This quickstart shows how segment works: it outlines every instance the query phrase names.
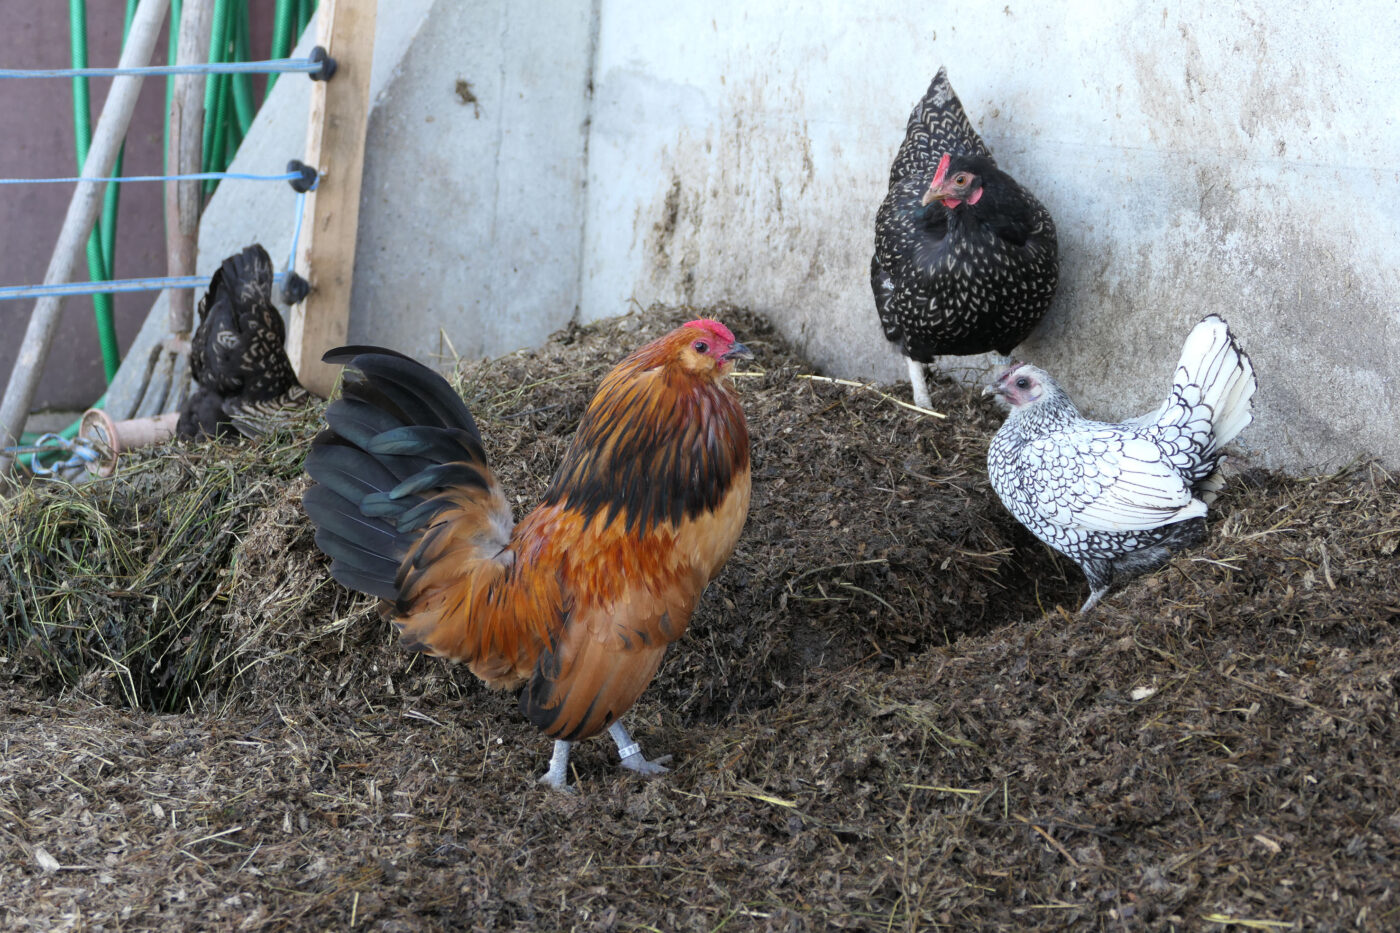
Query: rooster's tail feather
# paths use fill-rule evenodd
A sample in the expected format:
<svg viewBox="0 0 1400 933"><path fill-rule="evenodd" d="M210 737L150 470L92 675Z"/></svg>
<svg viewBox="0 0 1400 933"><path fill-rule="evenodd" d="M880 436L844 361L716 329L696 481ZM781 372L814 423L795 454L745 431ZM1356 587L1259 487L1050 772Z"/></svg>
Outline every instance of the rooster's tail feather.
<svg viewBox="0 0 1400 933"><path fill-rule="evenodd" d="M509 508L486 462L477 427L467 407L441 376L402 354L371 347L348 347L326 353L325 361L346 365L343 396L326 409L328 428L315 439L306 461L306 472L318 483L304 495L303 505L317 527L316 543L332 560L331 575L347 587L390 601L400 613L408 611L418 588L415 557L437 517L450 510L455 522L468 515L478 527L466 530L473 547L459 556L467 560L495 557L507 543L512 524Z"/></svg>

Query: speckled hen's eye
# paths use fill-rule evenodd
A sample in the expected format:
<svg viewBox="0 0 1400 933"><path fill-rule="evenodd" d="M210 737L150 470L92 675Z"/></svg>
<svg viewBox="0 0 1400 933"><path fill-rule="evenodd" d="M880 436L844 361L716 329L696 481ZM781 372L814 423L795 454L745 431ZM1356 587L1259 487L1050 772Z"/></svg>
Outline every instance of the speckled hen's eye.
<svg viewBox="0 0 1400 933"><path fill-rule="evenodd" d="M693 344L693 348L699 353L704 354L708 352L709 346L704 340L698 340Z"/></svg>
<svg viewBox="0 0 1400 933"><path fill-rule="evenodd" d="M1015 382L1016 387L1020 389L1028 389L1030 386L1030 380L1026 377L1023 376L1018 378Z"/></svg>
<svg viewBox="0 0 1400 933"><path fill-rule="evenodd" d="M971 180L970 176L966 173L960 173L954 177L954 184L959 187L963 187L969 184Z"/></svg>

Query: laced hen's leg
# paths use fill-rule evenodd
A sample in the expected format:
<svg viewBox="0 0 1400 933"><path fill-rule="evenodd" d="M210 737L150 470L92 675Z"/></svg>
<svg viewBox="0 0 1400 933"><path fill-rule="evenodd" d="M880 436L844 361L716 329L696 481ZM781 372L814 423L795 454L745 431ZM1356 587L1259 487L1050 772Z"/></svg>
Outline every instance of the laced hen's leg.
<svg viewBox="0 0 1400 933"><path fill-rule="evenodd" d="M923 364L911 358L907 358L914 404L919 407L931 410L931 400L927 386Z"/></svg>
<svg viewBox="0 0 1400 933"><path fill-rule="evenodd" d="M556 740L548 771L538 780L558 790L573 792L573 788L567 784L569 757L572 743L562 740Z"/></svg>
<svg viewBox="0 0 1400 933"><path fill-rule="evenodd" d="M1095 606L1108 591L1108 586L1093 588L1090 595L1083 605L1078 609L1078 614L1082 616Z"/></svg>
<svg viewBox="0 0 1400 933"><path fill-rule="evenodd" d="M668 772L668 768L664 767L663 763L671 759L671 755L665 755L653 761L646 758L642 753L639 745L634 741L621 721L617 720L609 729L609 733L616 743L623 767L641 774L650 776Z"/></svg>
<svg viewBox="0 0 1400 933"><path fill-rule="evenodd" d="M1078 615L1084 615L1098 603L1104 595L1108 593L1114 582L1112 561L1096 558L1084 558L1078 561L1080 568L1084 573L1091 589L1091 593L1088 598L1078 611Z"/></svg>

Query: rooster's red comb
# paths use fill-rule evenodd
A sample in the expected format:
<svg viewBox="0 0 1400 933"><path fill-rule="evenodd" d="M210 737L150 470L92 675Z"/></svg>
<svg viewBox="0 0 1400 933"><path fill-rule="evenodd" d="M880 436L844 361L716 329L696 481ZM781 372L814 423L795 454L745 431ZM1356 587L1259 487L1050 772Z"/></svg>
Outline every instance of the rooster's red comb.
<svg viewBox="0 0 1400 933"><path fill-rule="evenodd" d="M683 327L690 327L705 330L726 342L731 344L735 342L735 335L722 323L712 319L698 319L686 323Z"/></svg>

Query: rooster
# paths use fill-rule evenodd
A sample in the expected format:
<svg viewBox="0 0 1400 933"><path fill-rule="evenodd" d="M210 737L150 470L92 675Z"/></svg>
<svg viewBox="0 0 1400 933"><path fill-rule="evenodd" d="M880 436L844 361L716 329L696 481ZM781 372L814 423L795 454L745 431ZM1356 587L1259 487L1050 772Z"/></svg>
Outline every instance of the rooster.
<svg viewBox="0 0 1400 933"><path fill-rule="evenodd" d="M616 743L623 767L647 775L665 772L662 760L647 760L620 720L656 674L668 645L683 634L703 591L734 551L750 500L750 450L745 417L728 376L735 360L753 357L719 321L697 319L631 353L604 378L538 508L516 526L506 499L486 460L477 426L464 403L442 377L408 357L375 347L347 347L327 353L325 361L346 366L342 397L325 412L328 426L314 441L305 468L316 483L304 496L304 507L317 527L316 543L332 560L331 575L345 586L383 599L406 647L463 663L491 688L518 689L521 713L556 743L544 782L565 789L571 744L607 730Z"/></svg>
<svg viewBox="0 0 1400 933"><path fill-rule="evenodd" d="M940 69L922 100L912 110L904 140L892 165L888 192L876 215L875 251L871 261L871 286L885 336L907 357L915 404L927 408L930 402L922 365L943 354L966 355L996 350L1005 360L1049 308L1058 283L1057 236L1048 209L999 167L969 121L947 78L946 69Z"/></svg>
<svg viewBox="0 0 1400 933"><path fill-rule="evenodd" d="M251 435L265 433L269 425L279 421L281 413L304 403L308 393L299 384L285 350L285 326L272 300L273 266L263 246L254 244L222 262L199 305L199 323L190 344L190 366L195 388L181 409L176 431L181 437Z"/></svg>
<svg viewBox="0 0 1400 933"><path fill-rule="evenodd" d="M988 456L989 479L1005 507L1040 540L1074 560L1087 577L1092 592L1079 611L1088 612L1111 587L1162 566L1173 552L1204 540L1204 516L1223 485L1221 450L1252 421L1251 400L1257 386L1253 366L1221 317L1209 315L1188 334L1167 400L1154 412L1117 424L1086 420L1052 377L1032 365L1014 364L984 390L1009 407L1011 412L993 439Z"/></svg>

